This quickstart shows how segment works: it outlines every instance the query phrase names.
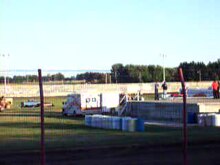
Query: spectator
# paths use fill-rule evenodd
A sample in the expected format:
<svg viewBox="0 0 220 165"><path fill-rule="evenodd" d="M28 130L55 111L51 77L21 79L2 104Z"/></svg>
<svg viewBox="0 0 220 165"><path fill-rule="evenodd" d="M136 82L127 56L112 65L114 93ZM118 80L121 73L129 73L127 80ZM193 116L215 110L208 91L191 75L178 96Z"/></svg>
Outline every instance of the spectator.
<svg viewBox="0 0 220 165"><path fill-rule="evenodd" d="M159 100L159 91L158 93L159 85L157 81L155 84L155 100Z"/></svg>
<svg viewBox="0 0 220 165"><path fill-rule="evenodd" d="M217 94L217 98L220 98L220 93L219 92L220 86L220 82L218 80L217 84L218 82Z"/></svg>
<svg viewBox="0 0 220 165"><path fill-rule="evenodd" d="M212 83L213 97L215 99L219 98L218 97L218 92L219 86L217 81L215 79L213 83Z"/></svg>
<svg viewBox="0 0 220 165"><path fill-rule="evenodd" d="M163 97L166 98L167 93L167 89L168 89L166 81L165 80L162 84L163 93Z"/></svg>

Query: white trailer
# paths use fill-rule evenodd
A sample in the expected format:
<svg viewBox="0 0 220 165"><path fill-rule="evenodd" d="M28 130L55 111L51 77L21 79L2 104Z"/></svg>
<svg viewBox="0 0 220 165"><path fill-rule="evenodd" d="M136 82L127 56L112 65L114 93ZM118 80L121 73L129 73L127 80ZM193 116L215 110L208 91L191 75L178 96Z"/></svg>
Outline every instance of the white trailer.
<svg viewBox="0 0 220 165"><path fill-rule="evenodd" d="M67 101L63 103L63 115L69 116L74 115L78 115L95 114L108 113L112 113L117 112L120 106L120 97L119 93L107 93L97 94L86 93L82 94L72 94L67 96Z"/></svg>

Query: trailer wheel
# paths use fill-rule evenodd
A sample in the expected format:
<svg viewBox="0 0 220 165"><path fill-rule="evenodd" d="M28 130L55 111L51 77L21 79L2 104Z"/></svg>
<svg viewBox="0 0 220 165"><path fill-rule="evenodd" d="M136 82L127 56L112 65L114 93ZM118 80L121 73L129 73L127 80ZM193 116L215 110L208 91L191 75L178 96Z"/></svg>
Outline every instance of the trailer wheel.
<svg viewBox="0 0 220 165"><path fill-rule="evenodd" d="M74 109L73 114L73 116L76 116L76 111Z"/></svg>
<svg viewBox="0 0 220 165"><path fill-rule="evenodd" d="M24 106L24 102L21 102L21 108L25 107Z"/></svg>
<svg viewBox="0 0 220 165"><path fill-rule="evenodd" d="M111 108L110 111L111 114L114 115L116 114L116 109L115 108Z"/></svg>

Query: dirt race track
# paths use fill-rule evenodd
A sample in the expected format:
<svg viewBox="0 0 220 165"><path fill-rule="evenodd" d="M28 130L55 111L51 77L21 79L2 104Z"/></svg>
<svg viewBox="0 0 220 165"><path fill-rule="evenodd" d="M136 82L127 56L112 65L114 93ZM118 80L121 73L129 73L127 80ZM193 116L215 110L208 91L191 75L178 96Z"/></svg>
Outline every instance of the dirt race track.
<svg viewBox="0 0 220 165"><path fill-rule="evenodd" d="M80 164L91 165L110 165L114 164L127 165L162 165L178 165L183 164L183 159L182 150L181 146L174 145L176 146L170 146L140 147L136 146L126 147L101 148L97 149L91 149L60 151L47 152L47 165L71 165L75 164L80 165ZM220 144L211 144L199 146L197 145L189 148L189 165L220 165ZM0 155L0 165L40 165L40 153L36 152L30 153L11 154L9 155L2 153Z"/></svg>

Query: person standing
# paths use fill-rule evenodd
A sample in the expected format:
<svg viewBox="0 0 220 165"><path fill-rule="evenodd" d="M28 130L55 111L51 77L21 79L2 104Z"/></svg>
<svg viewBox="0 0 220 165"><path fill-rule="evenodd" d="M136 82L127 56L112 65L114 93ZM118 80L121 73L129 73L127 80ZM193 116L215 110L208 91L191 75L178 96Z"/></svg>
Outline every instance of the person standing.
<svg viewBox="0 0 220 165"><path fill-rule="evenodd" d="M158 88L159 90L159 85L157 81L155 84L155 100L159 100L159 93Z"/></svg>
<svg viewBox="0 0 220 165"><path fill-rule="evenodd" d="M163 93L163 98L166 98L167 93L167 89L168 89L166 81L164 81L162 85Z"/></svg>
<svg viewBox="0 0 220 165"><path fill-rule="evenodd" d="M213 83L212 83L213 97L215 99L219 98L218 97L217 94L218 96L218 91L219 87L218 83L215 79Z"/></svg>
<svg viewBox="0 0 220 165"><path fill-rule="evenodd" d="M220 82L218 81L217 80L218 85L217 92L217 97L219 100L220 96L220 92L219 94L220 86Z"/></svg>

